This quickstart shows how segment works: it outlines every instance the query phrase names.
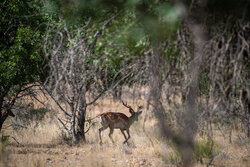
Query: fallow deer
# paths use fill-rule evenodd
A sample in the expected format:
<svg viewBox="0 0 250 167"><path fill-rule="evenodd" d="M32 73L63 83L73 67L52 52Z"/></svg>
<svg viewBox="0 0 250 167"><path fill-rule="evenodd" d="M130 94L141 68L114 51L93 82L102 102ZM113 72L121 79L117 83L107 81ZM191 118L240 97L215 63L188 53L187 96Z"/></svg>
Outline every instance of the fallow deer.
<svg viewBox="0 0 250 167"><path fill-rule="evenodd" d="M126 116L125 114L116 112L117 113L111 112L107 112L99 115L101 120L102 127L99 130L100 144L102 144L101 132L109 127L110 131L109 133L109 137L111 140L113 144L114 142L114 140L112 138L112 136L114 129L120 129L125 139L124 144L127 143L128 139L130 138L130 134L129 129L132 124L136 121L138 121L138 116L143 112L139 110L143 109L142 108L142 106L139 106L137 112L134 111L131 106L130 106L126 104L122 101L122 103L125 107L129 108L129 111L131 115L130 117ZM124 131L126 131L128 136L128 138L125 134Z"/></svg>

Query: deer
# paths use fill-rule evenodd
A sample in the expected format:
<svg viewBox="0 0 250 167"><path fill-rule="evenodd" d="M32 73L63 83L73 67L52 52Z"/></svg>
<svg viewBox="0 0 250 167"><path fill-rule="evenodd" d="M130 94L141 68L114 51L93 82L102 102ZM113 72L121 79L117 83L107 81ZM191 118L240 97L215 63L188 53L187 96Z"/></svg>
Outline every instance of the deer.
<svg viewBox="0 0 250 167"><path fill-rule="evenodd" d="M130 138L130 134L129 129L132 124L136 121L138 121L138 116L142 113L141 108L142 110L142 106L138 106L138 110L135 112L132 107L128 105L121 100L123 105L127 108L128 108L131 115L130 117L129 117L122 113L116 112L106 112L99 115L101 120L101 124L102 126L99 130L100 145L102 145L102 141L101 132L109 127L110 131L109 133L109 137L111 140L113 144L114 142L112 136L114 129L120 129L120 130L123 135L125 139L126 140L122 143L124 144L127 143L128 145L128 141ZM128 136L126 136L124 131L126 131Z"/></svg>

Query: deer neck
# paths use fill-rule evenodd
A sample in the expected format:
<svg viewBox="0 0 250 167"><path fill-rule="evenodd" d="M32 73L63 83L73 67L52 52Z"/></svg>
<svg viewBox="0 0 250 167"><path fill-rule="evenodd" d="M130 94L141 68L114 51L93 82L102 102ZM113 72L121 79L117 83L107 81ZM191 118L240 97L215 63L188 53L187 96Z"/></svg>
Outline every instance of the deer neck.
<svg viewBox="0 0 250 167"><path fill-rule="evenodd" d="M135 116L133 115L132 114L129 118L129 126L131 126L135 121Z"/></svg>

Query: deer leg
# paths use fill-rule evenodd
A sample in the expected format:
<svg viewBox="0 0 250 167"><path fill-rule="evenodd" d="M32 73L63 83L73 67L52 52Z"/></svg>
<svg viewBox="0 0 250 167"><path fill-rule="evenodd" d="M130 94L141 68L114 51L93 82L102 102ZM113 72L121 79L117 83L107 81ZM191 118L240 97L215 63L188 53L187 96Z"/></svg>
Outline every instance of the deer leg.
<svg viewBox="0 0 250 167"><path fill-rule="evenodd" d="M123 142L124 144L127 143L129 142L127 142L130 137L129 129L126 130L126 131L128 135L128 138Z"/></svg>
<svg viewBox="0 0 250 167"><path fill-rule="evenodd" d="M124 130L121 130L122 133L125 139L126 142L127 138L124 132Z"/></svg>
<svg viewBox="0 0 250 167"><path fill-rule="evenodd" d="M114 143L114 139L113 141L112 136L114 129L115 128L110 127L110 131L109 136L112 142L113 143Z"/></svg>
<svg viewBox="0 0 250 167"><path fill-rule="evenodd" d="M109 126L104 127L106 126L104 126L100 128L99 131L100 145L102 144L101 132L107 128Z"/></svg>

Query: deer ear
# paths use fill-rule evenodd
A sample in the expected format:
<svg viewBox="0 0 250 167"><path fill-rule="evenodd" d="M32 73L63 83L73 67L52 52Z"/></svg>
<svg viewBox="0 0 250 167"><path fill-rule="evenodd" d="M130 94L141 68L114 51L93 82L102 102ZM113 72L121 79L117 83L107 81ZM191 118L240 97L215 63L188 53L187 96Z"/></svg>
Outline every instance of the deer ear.
<svg viewBox="0 0 250 167"><path fill-rule="evenodd" d="M129 110L129 111L132 115L133 114L135 113L131 107Z"/></svg>
<svg viewBox="0 0 250 167"><path fill-rule="evenodd" d="M142 106L138 106L138 110L142 109L144 107Z"/></svg>

